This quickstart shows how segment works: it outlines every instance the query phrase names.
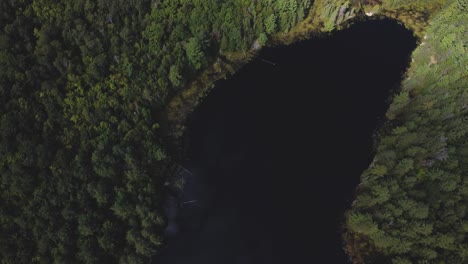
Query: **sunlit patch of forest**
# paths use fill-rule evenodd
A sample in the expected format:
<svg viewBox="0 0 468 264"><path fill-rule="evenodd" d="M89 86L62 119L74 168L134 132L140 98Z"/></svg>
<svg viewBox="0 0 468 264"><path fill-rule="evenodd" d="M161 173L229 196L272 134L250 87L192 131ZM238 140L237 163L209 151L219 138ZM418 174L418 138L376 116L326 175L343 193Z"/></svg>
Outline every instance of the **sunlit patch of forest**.
<svg viewBox="0 0 468 264"><path fill-rule="evenodd" d="M468 31L468 3L464 1L450 1L431 22L413 56L413 63L403 83L401 92L395 97L393 103L387 113L389 123L382 129L374 161L368 170L363 174L357 197L347 218L348 236L352 248L364 263L390 263L399 264L422 263L466 263L468 259L468 126L468 55L467 51Z"/></svg>
<svg viewBox="0 0 468 264"><path fill-rule="evenodd" d="M264 46L279 32L288 32L307 17L312 6L311 0L266 0L262 1L228 0L95 0L56 1L52 0L7 0L0 3L0 263L147 263L164 242L165 217L162 208L175 161L171 156L161 129L161 114L168 101L222 55L231 52L247 52ZM399 0L347 1L318 0L314 2L337 16L320 24L323 31L331 31L341 22L369 5L376 10L416 9L429 22L401 90L387 113L389 123L381 129L375 160L362 177L355 202L347 218L347 240L354 259L369 262L377 258L382 263L463 263L468 261L468 215L468 156L467 23L467 0Z"/></svg>

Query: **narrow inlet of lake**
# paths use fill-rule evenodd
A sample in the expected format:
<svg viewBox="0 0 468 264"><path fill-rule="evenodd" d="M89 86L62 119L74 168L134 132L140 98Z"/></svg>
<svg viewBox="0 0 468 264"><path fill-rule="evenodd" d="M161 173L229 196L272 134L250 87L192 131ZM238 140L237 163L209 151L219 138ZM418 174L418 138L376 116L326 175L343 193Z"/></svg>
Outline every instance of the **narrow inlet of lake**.
<svg viewBox="0 0 468 264"><path fill-rule="evenodd" d="M371 163L373 152L373 133L383 121L391 93L397 88L408 63L410 54L417 44L411 32L392 20L360 22L330 37L305 41L285 47L268 48L230 79L218 82L213 90L192 115L188 130L189 154L185 165L192 173L188 178L167 245L155 263L168 264L224 264L319 263L343 264L349 261L344 252L340 229L345 211L350 205L361 174Z"/></svg>

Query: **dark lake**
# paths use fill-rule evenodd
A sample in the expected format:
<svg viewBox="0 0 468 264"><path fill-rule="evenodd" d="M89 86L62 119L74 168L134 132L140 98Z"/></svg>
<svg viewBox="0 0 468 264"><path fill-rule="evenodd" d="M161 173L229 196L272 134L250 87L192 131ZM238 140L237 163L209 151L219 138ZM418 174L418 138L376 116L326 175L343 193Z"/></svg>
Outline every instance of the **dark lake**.
<svg viewBox="0 0 468 264"><path fill-rule="evenodd" d="M184 204L178 212L177 229L168 239L168 243L156 263L185 264L338 263L349 263L344 253L340 230L345 210L350 206L360 175L370 164L373 154L373 132L382 124L392 91L397 87L408 64L411 51L416 47L416 41L410 32L392 20L358 22L349 29L336 33L331 37L309 40L285 47L268 48L231 78L220 81L191 117L188 134L189 154L185 165L193 174L187 179L186 192L181 201L196 201ZM262 60L273 62L274 66Z"/></svg>

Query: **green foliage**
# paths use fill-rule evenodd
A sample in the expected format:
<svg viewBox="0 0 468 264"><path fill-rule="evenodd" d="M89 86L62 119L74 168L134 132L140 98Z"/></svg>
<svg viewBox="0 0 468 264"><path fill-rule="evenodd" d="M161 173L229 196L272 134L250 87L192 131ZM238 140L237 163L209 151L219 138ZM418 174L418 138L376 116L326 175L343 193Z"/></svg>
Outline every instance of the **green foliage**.
<svg viewBox="0 0 468 264"><path fill-rule="evenodd" d="M170 179L173 161L167 153L159 127L161 114L169 99L224 51L249 51L257 38L262 46L267 43L269 36L292 26L303 18L310 4L308 0L235 1L197 0L124 1L84 0L71 1L27 0L25 1L0 1L0 234L0 263L148 263L151 256L157 253L163 242L161 237L165 226L162 205L168 188L163 184ZM281 10L283 28L266 21L271 17L278 17Z"/></svg>
<svg viewBox="0 0 468 264"><path fill-rule="evenodd" d="M181 85L182 81L181 79L182 77L179 70L177 66L174 65L170 67L169 75L169 79L173 85L173 86L178 87Z"/></svg>
<svg viewBox="0 0 468 264"><path fill-rule="evenodd" d="M267 34L270 34L275 32L277 27L276 21L277 19L275 15L276 14L272 14L266 18L265 23L265 29Z"/></svg>
<svg viewBox="0 0 468 264"><path fill-rule="evenodd" d="M373 165L363 174L356 201L347 219L347 225L350 233L359 235L370 242L374 247L374 252L368 252L368 258L378 257L392 263L465 263L468 259L466 254L468 246L466 223L468 219L466 212L468 200L468 171L466 150L468 127L467 117L468 109L468 80L466 76L468 61L468 55L466 46L468 33L468 14L460 1L452 0L431 20L421 44L413 54L413 62L405 80L400 94L396 96L387 113L391 123L380 132L381 136ZM365 231L376 229L372 225L380 227L378 232ZM356 251L368 249L355 248ZM390 1L383 1L388 6Z"/></svg>
<svg viewBox="0 0 468 264"><path fill-rule="evenodd" d="M162 205L173 162L163 144L158 117L170 98L199 72L225 52L240 52L252 49L256 40L261 47L277 32L286 32L303 19L312 4L307 0L230 1L224 0L97 1L81 0L73 1L28 0L24 1L1 1L0 6L0 216L0 258L2 263L146 263L161 248L164 225ZM382 0L382 9L413 8L424 11L445 4L443 10L433 18L426 32L427 37L413 55L414 62L400 94L396 96L387 114L392 123L391 129L383 131L373 166L364 173L356 201L347 219L348 231L368 240L375 248L370 257L379 256L393 263L465 263L468 258L466 205L468 201L467 80L467 3L462 0ZM317 0L324 12L320 15L324 31L330 31L354 13L349 1Z"/></svg>
<svg viewBox="0 0 468 264"><path fill-rule="evenodd" d="M378 231L378 227L377 226L373 221L371 216L367 214L364 215L359 213L354 213L350 215L349 214L347 225L348 223L348 227L358 233L365 235L370 235L374 234Z"/></svg>
<svg viewBox="0 0 468 264"><path fill-rule="evenodd" d="M409 96L408 92L402 92L396 96L393 101L391 105L389 110L386 115L390 120L395 118L398 114L404 111L404 107L406 107L409 102Z"/></svg>
<svg viewBox="0 0 468 264"><path fill-rule="evenodd" d="M265 35L267 34L261 33L258 39L258 42L261 47L265 45L267 43L268 39L269 38Z"/></svg>
<svg viewBox="0 0 468 264"><path fill-rule="evenodd" d="M202 51L202 47L199 40L196 38L190 38L187 44L186 45L186 50L188 58L188 60L195 70L199 70L202 66L205 57Z"/></svg>
<svg viewBox="0 0 468 264"><path fill-rule="evenodd" d="M390 9L394 9L392 10L403 8L407 8L409 7L414 10L423 10L432 6L438 5L442 5L451 0L414 0L410 1L402 0L384 0L380 2L382 2L384 7Z"/></svg>
<svg viewBox="0 0 468 264"><path fill-rule="evenodd" d="M392 261L392 264L412 264L412 262L410 260L398 257L396 259L395 257Z"/></svg>
<svg viewBox="0 0 468 264"><path fill-rule="evenodd" d="M351 2L348 0L326 0L321 3L321 12L319 15L321 20L323 24L323 31L331 31L335 29L339 24L353 16L354 16L354 8L351 8L350 5Z"/></svg>

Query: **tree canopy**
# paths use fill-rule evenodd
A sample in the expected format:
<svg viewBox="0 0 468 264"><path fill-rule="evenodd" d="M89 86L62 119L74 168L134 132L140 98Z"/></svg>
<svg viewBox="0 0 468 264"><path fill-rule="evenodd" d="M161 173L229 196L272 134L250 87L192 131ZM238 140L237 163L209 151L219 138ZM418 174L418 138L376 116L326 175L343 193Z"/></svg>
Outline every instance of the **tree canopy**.
<svg viewBox="0 0 468 264"><path fill-rule="evenodd" d="M166 221L162 207L175 162L163 137L161 113L169 100L221 56L231 53L251 51L257 44L263 46L279 32L288 32L306 17L312 5L311 0L271 0L257 1L235 0L132 0L77 0L73 1L39 0L0 0L0 263L146 263L161 248ZM409 25L405 18L415 16L429 20L424 29L425 37L413 55L414 60L400 91L387 113L388 123L379 132L375 160L362 176L356 199L346 219L348 249L356 261L400 264L415 263L464 263L468 261L468 215L468 148L467 35L467 4L465 0L361 0L316 0L311 14L317 14L322 31L333 31L339 23L355 15L360 3L387 16L397 11L395 16Z"/></svg>
<svg viewBox="0 0 468 264"><path fill-rule="evenodd" d="M300 7L306 11L311 2L304 0L234 1L202 0L117 1L100 0L54 1L50 0L0 1L0 234L0 263L147 263L150 257L157 253L163 241L165 222L162 206L174 162L169 156L162 137L159 114L169 99L221 53L226 52L249 50L260 35L264 44L271 34L289 29L304 17L305 13L298 14L288 6ZM283 19L271 22L268 31L264 26L267 18L280 13Z"/></svg>
<svg viewBox="0 0 468 264"><path fill-rule="evenodd" d="M467 212L468 198L468 143L467 139L468 127L468 80L466 73L468 58L466 47L468 32L467 24L468 20L466 1L449 1L440 12L431 21L419 46L413 54L413 62L403 83L401 92L395 97L387 113L389 124L381 129L375 159L371 166L362 176L356 199L347 218L348 241L355 241L358 246L350 251L361 252L354 255L366 255L365 263L377 262L384 263L466 263L468 259L468 216Z"/></svg>

